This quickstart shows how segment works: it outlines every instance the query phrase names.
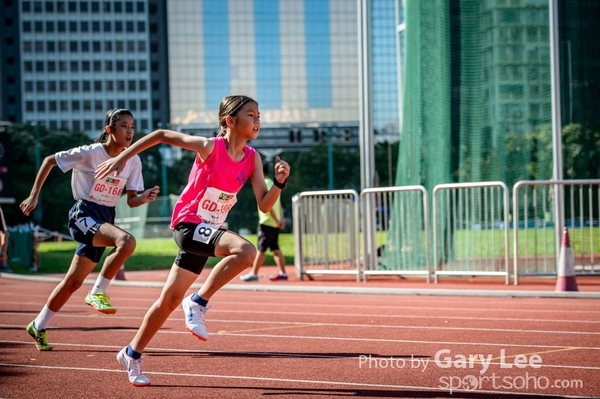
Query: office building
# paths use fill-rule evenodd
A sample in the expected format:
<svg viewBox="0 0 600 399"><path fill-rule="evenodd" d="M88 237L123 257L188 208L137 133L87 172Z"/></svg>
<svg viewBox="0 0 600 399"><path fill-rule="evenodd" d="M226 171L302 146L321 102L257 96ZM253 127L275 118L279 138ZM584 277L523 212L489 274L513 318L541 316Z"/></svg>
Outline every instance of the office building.
<svg viewBox="0 0 600 399"><path fill-rule="evenodd" d="M259 101L264 129L260 139L267 146L312 146L332 125L335 141L345 145L357 145L359 97L357 0L234 0L226 1L200 0L4 1L0 7L6 22L0 31L2 39L1 73L2 119L20 123L39 122L51 129L81 130L95 136L103 125L102 115L108 108L123 107L131 109L136 117L138 131L147 132L159 125L170 125L183 131L211 134L216 130L218 105L224 96L235 93L250 95ZM371 0L374 131L382 134L398 136L398 95L394 0Z"/></svg>
<svg viewBox="0 0 600 399"><path fill-rule="evenodd" d="M1 72L2 119L20 123L38 122L50 129L80 130L95 136L102 130L104 123L103 117L108 108L129 108L135 115L138 130L149 131L159 123L169 121L169 104L166 26L166 2L161 0L129 1L23 1L3 1L0 9L3 19L1 50Z"/></svg>
<svg viewBox="0 0 600 399"><path fill-rule="evenodd" d="M337 132L350 131L353 138L350 142L357 144L359 98L357 1L343 0L318 1L310 0L240 0L225 2L180 0L168 2L170 91L171 105L171 123L184 129L209 131L217 126L217 108L222 98L229 94L247 94L257 99L260 105L263 128L258 141L269 146L288 145L293 137L296 146L313 145L316 129L335 124ZM393 0L372 0L375 129L398 134L398 98L396 74L396 53ZM342 137L338 134L335 139L342 142Z"/></svg>
<svg viewBox="0 0 600 399"><path fill-rule="evenodd" d="M403 57L400 65L405 65L402 116L402 138L407 143L401 150L397 184L415 184L424 182L431 187L439 183L481 181L504 181L510 185L519 180L551 179L551 160L546 146L551 140L552 111L549 4L548 0L451 0L444 2L424 2L416 0L404 0L405 24L399 23L398 31L406 34L407 41L399 54ZM560 0L558 9L561 109L562 124L579 123L590 126L598 125L599 117L592 110L598 102L597 94L600 72L597 52L592 50L599 40L592 32L600 5L592 0L568 1Z"/></svg>

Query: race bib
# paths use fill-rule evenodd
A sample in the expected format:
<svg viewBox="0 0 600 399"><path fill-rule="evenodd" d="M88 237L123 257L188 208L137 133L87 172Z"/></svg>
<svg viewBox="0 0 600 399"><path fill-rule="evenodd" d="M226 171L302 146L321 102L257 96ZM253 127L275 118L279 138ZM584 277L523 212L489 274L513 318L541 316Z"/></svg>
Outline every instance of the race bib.
<svg viewBox="0 0 600 399"><path fill-rule="evenodd" d="M91 217L84 217L78 219L74 222L75 224L79 229L81 231L85 234L93 227L97 224Z"/></svg>
<svg viewBox="0 0 600 399"><path fill-rule="evenodd" d="M91 199L100 204L111 207L115 207L123 191L127 180L119 177L108 176L103 179L96 179L89 194Z"/></svg>
<svg viewBox="0 0 600 399"><path fill-rule="evenodd" d="M213 235L218 231L218 226L214 226L206 223L200 223L196 228L193 235L193 240L206 244L208 244Z"/></svg>
<svg viewBox="0 0 600 399"><path fill-rule="evenodd" d="M204 221L213 225L220 226L224 223L229 212L237 201L236 194L228 193L210 186L205 192L203 196L199 201L197 215Z"/></svg>

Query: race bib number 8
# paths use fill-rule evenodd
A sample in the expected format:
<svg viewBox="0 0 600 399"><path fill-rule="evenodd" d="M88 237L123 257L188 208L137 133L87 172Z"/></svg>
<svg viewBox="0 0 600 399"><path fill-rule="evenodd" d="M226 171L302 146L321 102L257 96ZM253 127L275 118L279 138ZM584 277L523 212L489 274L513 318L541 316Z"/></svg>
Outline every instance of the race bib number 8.
<svg viewBox="0 0 600 399"><path fill-rule="evenodd" d="M215 233L219 228L216 226L205 223L200 223L196 228L194 232L193 239L195 241L202 242L200 243L208 244L210 240Z"/></svg>

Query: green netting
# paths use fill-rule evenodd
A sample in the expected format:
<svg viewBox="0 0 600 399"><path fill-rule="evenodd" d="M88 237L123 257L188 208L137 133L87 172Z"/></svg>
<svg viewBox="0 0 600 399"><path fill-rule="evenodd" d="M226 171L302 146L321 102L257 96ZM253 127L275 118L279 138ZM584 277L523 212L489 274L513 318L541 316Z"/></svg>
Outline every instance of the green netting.
<svg viewBox="0 0 600 399"><path fill-rule="evenodd" d="M551 123L550 66L548 32L548 1L528 0L465 0L455 1L445 0L429 1L407 0L406 15L406 57L403 130L396 184L422 184L428 188L440 183L484 181L502 181L509 184L533 174L528 168L538 149L532 147L540 140L533 137ZM547 179L552 168L544 170L544 177L536 173L535 179ZM551 162L547 155L547 147L542 147L539 152Z"/></svg>
<svg viewBox="0 0 600 399"><path fill-rule="evenodd" d="M145 228L148 209L148 204L133 208L130 208L127 204L127 196L123 195L116 204L116 216L115 225L127 231L137 238L144 238L145 234L144 230Z"/></svg>
<svg viewBox="0 0 600 399"><path fill-rule="evenodd" d="M401 135L398 171L396 178L396 185L423 185L433 188L436 184L449 181L452 174L451 169L442 165L450 165L451 114L451 49L449 44L450 24L449 5L444 1L410 1L406 2L406 59L403 120L403 131L411 133ZM415 232L423 231L421 216L414 212L398 212L403 207L392 205L391 219L397 221L390 224L386 249L380 262L388 268L399 268L408 269L422 266L427 258L421 245L420 234L407 235L402 233L408 230ZM416 249L400 257L394 252L407 247ZM400 229L401 224L406 228Z"/></svg>
<svg viewBox="0 0 600 399"><path fill-rule="evenodd" d="M116 208L116 225L128 231L137 238L168 238L173 236L169 226L170 226L172 212L178 198L176 195L160 196L154 201L135 208L131 208L127 205L126 196L122 196L118 202Z"/></svg>
<svg viewBox="0 0 600 399"><path fill-rule="evenodd" d="M9 236L8 247L8 252L11 262L15 262L25 267L30 267L34 265L34 249L35 245L34 238L34 229L32 225L23 224L18 226L8 227Z"/></svg>
<svg viewBox="0 0 600 399"><path fill-rule="evenodd" d="M391 204L389 208L390 215L389 228L387 232L387 240L377 265L377 270L424 270L423 266L427 264L426 238L424 232L424 222L420 217L423 213L422 197L420 191L406 192L395 193L389 197ZM398 215L405 215L399 218Z"/></svg>
<svg viewBox="0 0 600 399"><path fill-rule="evenodd" d="M551 138L551 109L548 0L406 0L406 49L405 53L403 119L396 185L424 185L431 194L436 185L443 183L502 181L510 187L519 180L551 178L552 165ZM452 254L452 227L447 226L447 218L441 218L437 230L445 232L438 241L446 254ZM408 219L415 231L424 231L420 217L410 213L392 214L392 219ZM388 244L405 240L393 223L388 235ZM415 254L412 261L422 263L423 254Z"/></svg>
<svg viewBox="0 0 600 399"><path fill-rule="evenodd" d="M400 148L399 165L396 184L404 185L421 184L435 184L448 181L452 172L442 164L449 164L450 155L449 151L451 118L450 109L450 49L448 41L449 31L449 15L447 5L442 1L408 1L406 6L407 31L406 36L406 54L405 89L403 117L403 131L409 134L402 134Z"/></svg>

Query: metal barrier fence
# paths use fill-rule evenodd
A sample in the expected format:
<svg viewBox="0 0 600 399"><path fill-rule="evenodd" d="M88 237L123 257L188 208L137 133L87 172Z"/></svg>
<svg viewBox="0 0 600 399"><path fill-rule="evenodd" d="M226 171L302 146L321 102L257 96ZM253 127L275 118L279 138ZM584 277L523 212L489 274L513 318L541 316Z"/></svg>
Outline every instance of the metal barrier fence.
<svg viewBox="0 0 600 399"><path fill-rule="evenodd" d="M299 276L314 274L357 274L357 281L370 275L424 275L429 279L432 274L437 284L439 276L500 276L509 284L512 271L515 286L520 275L542 276L547 275L555 276L557 272L559 245L553 219L552 188L557 184L562 187L565 209L565 227L569 228L577 275L600 274L600 180L569 180L565 181L522 181L513 186L511 202L507 186L501 182L442 184L433 188L432 205L428 207L427 192L422 186L395 187L363 190L360 195L360 222L355 191L319 191L302 193L294 198L294 224L296 269ZM429 230L429 213L433 213L431 234ZM433 255L433 263L428 259Z"/></svg>
<svg viewBox="0 0 600 399"><path fill-rule="evenodd" d="M397 187L364 189L360 195L362 222L364 264L362 269L365 282L368 275L424 275L429 283L431 266L430 255L430 227L428 207L428 195L426 189L421 185Z"/></svg>
<svg viewBox="0 0 600 399"><path fill-rule="evenodd" d="M436 186L433 191L433 232L435 276L435 283L439 275L505 276L506 285L510 283L509 260L509 237L507 228L509 199L508 187L502 182L474 182L476 183L444 184Z"/></svg>
<svg viewBox="0 0 600 399"><path fill-rule="evenodd" d="M174 205L178 197L173 195L159 197L154 201L135 208L131 208L127 205L126 196L122 197L117 204L115 224L131 233L137 238L172 238L172 232L170 229L171 216Z"/></svg>
<svg viewBox="0 0 600 399"><path fill-rule="evenodd" d="M295 257L295 266L297 274L302 280L305 276L331 274L355 274L358 282L360 277L359 264L359 236L358 232L359 220L358 195L355 190L334 190L332 191L317 191L301 193L293 197L293 227L296 252Z"/></svg>
<svg viewBox="0 0 600 399"><path fill-rule="evenodd" d="M148 207L146 221L144 228L144 238L172 238L172 232L170 229L172 211L177 198L177 196L170 194L172 195L158 197L155 201L148 204Z"/></svg>
<svg viewBox="0 0 600 399"><path fill-rule="evenodd" d="M422 186L395 187L363 190L360 196L361 223L357 223L359 218L355 191L319 191L302 193L293 198L296 273L301 277L312 274L356 274L358 282L362 273L365 280L370 275L423 275L429 283L432 273L437 284L439 275L474 275L503 276L509 285L508 257L509 245L508 233L504 227L508 221L508 188L501 182L474 183L439 185L434 188L433 207L433 248L431 244L430 220L427 190ZM435 271L431 264L431 253L433 249ZM362 249L357 240L362 232ZM337 244L331 246L332 238ZM341 251L332 251L341 247Z"/></svg>
<svg viewBox="0 0 600 399"><path fill-rule="evenodd" d="M575 271L577 275L600 274L600 180L565 180L563 181L520 181L513 186L513 222L510 226L513 232L513 246L514 284L518 285L518 277L525 275L556 275L556 266L558 262L558 244L556 228L569 228L571 246L575 261ZM557 185L563 194L565 217L565 226L556 226L553 219L554 211L553 194Z"/></svg>

